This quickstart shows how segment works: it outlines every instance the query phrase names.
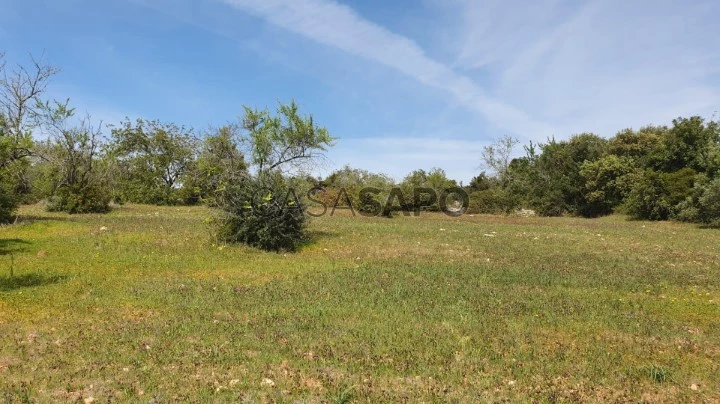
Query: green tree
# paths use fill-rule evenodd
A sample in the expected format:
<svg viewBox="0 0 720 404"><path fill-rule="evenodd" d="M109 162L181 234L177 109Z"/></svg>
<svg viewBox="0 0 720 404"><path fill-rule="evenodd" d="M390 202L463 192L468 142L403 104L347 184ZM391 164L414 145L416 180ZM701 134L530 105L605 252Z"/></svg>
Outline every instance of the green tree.
<svg viewBox="0 0 720 404"><path fill-rule="evenodd" d="M250 161L257 169L258 173L267 173L277 170L286 171L291 169L295 170L307 168L323 158L323 152L333 144L334 139L330 135L326 128L316 125L312 115L304 117L298 113L298 105L292 100L289 104L280 103L276 115L272 115L268 110L257 110L246 107L241 126L246 131L245 144L249 150Z"/></svg>
<svg viewBox="0 0 720 404"><path fill-rule="evenodd" d="M720 179L715 179L707 185L705 190L699 199L700 205L700 216L705 223L717 225L720 218Z"/></svg>
<svg viewBox="0 0 720 404"><path fill-rule="evenodd" d="M288 185L288 180L282 173L296 172L316 163L326 149L332 145L334 140L326 129L317 125L312 116L301 116L294 101L289 104L280 104L275 116L266 110L260 111L245 107L245 114L242 119L241 127L245 132L243 138L251 164L255 167L255 173L242 182L232 184L224 192L222 207L224 214L220 221L219 238L228 242L240 242L266 250L279 251L283 250L290 251L296 249L306 237L305 230L306 218L298 197Z"/></svg>
<svg viewBox="0 0 720 404"><path fill-rule="evenodd" d="M388 176L383 174L373 173L366 170L358 169L346 166L330 174L322 183L326 188L327 197L321 199L334 205L337 200L339 206L343 206L347 204L345 196L349 199L354 208L364 213L369 211L366 207L370 207L376 201L382 204L386 202L390 189L393 185L393 180ZM361 200L361 191L367 188L373 188L380 191L376 193L364 193L365 200ZM346 194L340 193L342 189Z"/></svg>
<svg viewBox="0 0 720 404"><path fill-rule="evenodd" d="M582 165L599 159L606 153L607 140L593 134L586 133L573 136L567 141L556 141L552 138L548 143L539 145L540 154L535 154L534 146L528 150L528 155L525 160L527 165L522 171L527 177L522 181L527 189L530 206L540 214L547 216L557 216L567 213L588 216L598 216L597 207L588 201L585 186L585 181L580 172Z"/></svg>
<svg viewBox="0 0 720 404"><path fill-rule="evenodd" d="M587 203L586 211L591 211L599 215L611 213L615 207L621 204L624 198L629 191L629 180L628 176L633 172L633 165L630 157L621 157L611 154L594 161L585 161L580 168L580 174L584 180L585 184L585 199Z"/></svg>
<svg viewBox="0 0 720 404"><path fill-rule="evenodd" d="M633 174L630 178L630 191L625 202L625 208L630 215L638 219L657 220L666 220L677 211L682 208L681 203L691 196L696 178L696 172L690 168L684 168L672 173L666 173L649 170L644 170Z"/></svg>
<svg viewBox="0 0 720 404"><path fill-rule="evenodd" d="M677 171L685 168L690 168L698 172L714 172L718 169L717 164L718 150L720 142L720 124L712 121L707 123L700 116L694 116L690 118L680 118L673 120L673 125L667 133L663 140L663 159L662 170L669 172Z"/></svg>
<svg viewBox="0 0 720 404"><path fill-rule="evenodd" d="M47 163L50 188L47 206L48 211L63 211L71 214L84 213L104 213L110 210L109 204L111 195L101 154L101 125L92 126L89 116L80 121L79 125L73 126L68 123L74 117L74 109L68 107L68 102L55 104L46 103L43 107L43 128L50 137L49 145L41 156Z"/></svg>
<svg viewBox="0 0 720 404"><path fill-rule="evenodd" d="M247 167L243 154L239 148L239 137L237 125L226 125L218 129L213 133L208 135L203 139L195 168L185 187L193 187L192 193L210 206L219 206L218 198L221 198L225 190L233 183L242 182L248 174Z"/></svg>
<svg viewBox="0 0 720 404"><path fill-rule="evenodd" d="M646 126L637 131L630 129L626 129L619 132L608 142L608 154L615 155L619 157L630 159L635 167L640 168L647 168L658 169L662 163L662 145L663 139L667 136L668 128L664 126Z"/></svg>
<svg viewBox="0 0 720 404"><path fill-rule="evenodd" d="M484 172L482 172L476 176L472 178L468 185L465 187L467 191L471 193L474 192L487 190L491 188L495 185L492 179L488 177L488 175Z"/></svg>
<svg viewBox="0 0 720 404"><path fill-rule="evenodd" d="M51 78L58 73L58 69L41 60L33 59L28 67L20 65L13 70L8 70L4 61L4 54L0 53L0 223L6 223L10 221L15 210L22 197L21 193L28 188L24 180L26 170L29 164L29 159L33 154L33 143L32 134L39 124L37 118L39 114L38 106L42 101L42 97Z"/></svg>
<svg viewBox="0 0 720 404"><path fill-rule="evenodd" d="M192 172L196 154L197 142L192 130L185 127L153 120L137 119L134 123L129 120L122 122L120 126L112 129L112 151L120 177L116 184L118 196L124 201L164 205L171 205L179 203L181 199L178 194L187 173Z"/></svg>
<svg viewBox="0 0 720 404"><path fill-rule="evenodd" d="M500 186L503 188L509 183L508 171L514 147L520 142L516 139L506 135L488 146L484 147L481 157L484 168L490 170L495 179L499 182Z"/></svg>
<svg viewBox="0 0 720 404"><path fill-rule="evenodd" d="M413 171L404 178L400 186L407 208L418 209L424 209L432 211L439 211L441 202L440 199L444 196L447 189L457 187L457 181L448 178L446 172L440 168L432 168L429 172L421 169ZM432 193L423 191L423 189L432 190Z"/></svg>

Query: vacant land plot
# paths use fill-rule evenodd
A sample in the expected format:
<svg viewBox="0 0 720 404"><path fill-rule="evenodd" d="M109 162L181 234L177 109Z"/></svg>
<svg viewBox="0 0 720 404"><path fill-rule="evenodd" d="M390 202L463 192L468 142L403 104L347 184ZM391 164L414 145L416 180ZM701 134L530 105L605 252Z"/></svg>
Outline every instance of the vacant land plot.
<svg viewBox="0 0 720 404"><path fill-rule="evenodd" d="M67 216L43 213L39 208L23 208L21 223L0 229L0 390L6 398L38 400L115 400L278 401L491 400L720 401L720 232L674 223L633 222L617 216L594 220L429 215L391 218L325 217L311 222L313 238L298 254L267 254L246 247L216 245L204 221L212 212L203 208L162 208L132 205L119 208L107 216Z"/></svg>

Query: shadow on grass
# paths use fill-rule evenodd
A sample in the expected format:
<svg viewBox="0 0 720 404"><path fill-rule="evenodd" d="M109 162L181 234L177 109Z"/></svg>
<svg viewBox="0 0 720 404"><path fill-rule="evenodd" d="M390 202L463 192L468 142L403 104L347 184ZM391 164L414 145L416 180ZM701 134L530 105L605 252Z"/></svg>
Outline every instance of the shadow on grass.
<svg viewBox="0 0 720 404"><path fill-rule="evenodd" d="M12 275L14 264L13 254L24 252L31 243L20 239L0 239L0 256L11 255L10 262L10 275L0 276L0 292L6 292L18 289L53 284L63 281L66 277L57 275L51 276L32 274L17 276ZM4 267L4 263L0 263L0 268Z"/></svg>
<svg viewBox="0 0 720 404"><path fill-rule="evenodd" d="M0 277L0 292L7 292L22 288L26 288L56 284L61 282L66 279L66 276L62 276L58 275L48 276L36 274L26 274L28 275L16 276L4 276Z"/></svg>
<svg viewBox="0 0 720 404"><path fill-rule="evenodd" d="M26 250L26 246L32 244L21 239L0 239L0 256L9 254L22 252Z"/></svg>
<svg viewBox="0 0 720 404"><path fill-rule="evenodd" d="M336 237L338 234L334 232L322 231L316 230L308 231L305 238L298 248L298 251L316 244L321 240L324 239Z"/></svg>
<svg viewBox="0 0 720 404"><path fill-rule="evenodd" d="M37 222L50 221L58 221L62 222L67 221L71 221L70 217L56 216L49 216L27 215L19 215L18 218L17 223L21 223L30 224Z"/></svg>

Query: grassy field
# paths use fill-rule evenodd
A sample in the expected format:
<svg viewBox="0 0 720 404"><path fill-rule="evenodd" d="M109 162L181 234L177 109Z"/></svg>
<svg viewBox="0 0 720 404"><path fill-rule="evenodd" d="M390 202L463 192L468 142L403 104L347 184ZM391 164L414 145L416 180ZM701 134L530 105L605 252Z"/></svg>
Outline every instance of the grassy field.
<svg viewBox="0 0 720 404"><path fill-rule="evenodd" d="M0 228L0 394L11 401L212 401L442 401L720 401L720 231L673 223L634 222L618 216L593 220L478 216L451 218L436 214L388 219L325 217L311 222L313 240L296 254L270 254L239 246L216 245L204 221L212 213L204 208L129 206L105 216L68 216L44 213L39 207L24 207L20 224Z"/></svg>

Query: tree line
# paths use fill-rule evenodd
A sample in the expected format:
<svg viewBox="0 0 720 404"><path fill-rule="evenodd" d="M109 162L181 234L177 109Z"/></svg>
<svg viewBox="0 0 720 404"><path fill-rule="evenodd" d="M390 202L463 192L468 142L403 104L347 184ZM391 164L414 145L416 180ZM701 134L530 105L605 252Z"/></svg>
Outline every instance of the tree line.
<svg viewBox="0 0 720 404"><path fill-rule="evenodd" d="M512 210L521 207L534 209L542 216L575 215L585 217L595 217L616 213L625 213L636 219L655 220L673 219L717 227L720 222L720 124L713 120L707 121L698 116L674 119L670 126L645 126L638 130L626 129L607 139L591 133L583 133L561 141L550 139L545 143L524 146L525 156L511 160L506 164L497 164L498 156L506 156L516 142L508 137L486 149L483 158L488 166L492 168L490 177L482 173L470 183L474 200L483 200L482 209L495 212Z"/></svg>
<svg viewBox="0 0 720 404"><path fill-rule="evenodd" d="M720 123L695 116L687 118L677 118L668 126L646 126L637 130L625 129L608 139L591 133L576 134L565 140L548 139L545 143L524 145L522 157L513 157L518 141L507 135L484 149L480 159L485 169L463 187L470 196L469 213L509 214L521 209L531 209L541 216L556 216L571 215L591 218L616 213L626 214L636 219L655 220L675 219L715 227L720 227ZM386 189L399 185L406 195L413 195L412 189L419 187L432 188L439 194L445 189L458 186L457 182L448 178L442 169L412 171L398 185L386 176L346 167L319 182L330 190L324 195L329 203L336 199L340 189L348 190L349 199L362 209L364 203L358 191L367 186ZM408 199L399 203L429 210L438 210L438 202L429 205ZM382 194L376 199L387 200L387 194Z"/></svg>
<svg viewBox="0 0 720 404"><path fill-rule="evenodd" d="M0 53L0 223L11 222L19 204L43 202L47 210L73 214L109 212L112 204L133 203L167 205L204 203L220 209L214 221L217 237L228 242L241 242L271 250L292 250L304 241L305 215L300 209L288 209L278 203L279 197L288 189L290 174L305 172L334 141L327 129L316 124L312 115L302 115L295 102L281 103L274 112L246 107L238 120L200 134L184 126L147 119L128 120L112 125L93 121L90 116L79 116L68 101L45 100L47 85L59 70L41 60L34 60L28 65L9 69ZM263 201L257 204L254 198L262 191Z"/></svg>
<svg viewBox="0 0 720 404"><path fill-rule="evenodd" d="M215 220L218 236L228 241L238 241L268 249L294 249L303 242L305 219L300 205L308 203L308 195L329 205L351 207L363 211L383 204L382 215L392 217L394 210L438 210L446 201L420 199L461 185L470 196L469 213L509 214L521 208L532 209L542 216L572 215L594 217L620 212L641 219L659 220L676 219L715 227L720 224L720 124L697 117L675 119L670 126L650 126L623 130L608 139L587 132L564 140L547 139L546 143L525 145L523 156L513 158L518 142L507 135L484 149L480 158L485 169L468 184L459 184L439 168L414 170L398 183L386 175L346 166L321 179L308 174L335 140L311 115L302 115L294 102L279 104L275 112L245 107L239 120L200 133L185 126L145 119L128 120L109 125L78 114L69 101L46 100L46 87L59 70L39 59L24 66L7 67L0 53L0 223L10 222L19 204L44 201L47 210L74 213L108 213L112 204L133 203L168 205L207 204L223 213ZM301 196L295 203L279 196L291 191ZM365 188L377 189L375 193L362 193ZM434 192L416 193L417 189L428 189Z"/></svg>

